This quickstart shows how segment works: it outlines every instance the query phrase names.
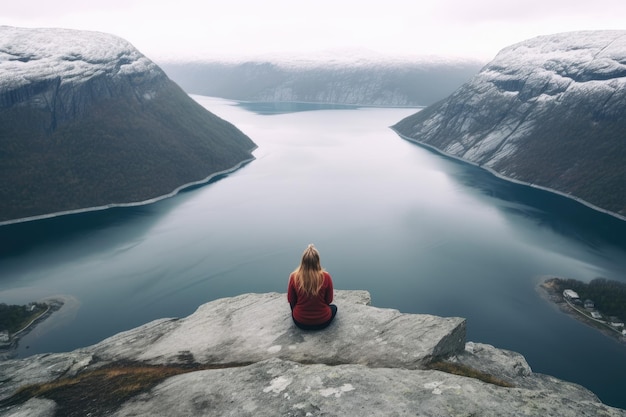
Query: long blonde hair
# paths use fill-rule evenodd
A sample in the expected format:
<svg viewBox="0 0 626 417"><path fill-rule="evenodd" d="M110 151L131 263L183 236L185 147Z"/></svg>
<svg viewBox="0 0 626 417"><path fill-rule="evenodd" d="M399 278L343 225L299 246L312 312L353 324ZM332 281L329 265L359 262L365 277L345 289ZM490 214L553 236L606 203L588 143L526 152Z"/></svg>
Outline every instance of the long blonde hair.
<svg viewBox="0 0 626 417"><path fill-rule="evenodd" d="M321 266L319 253L313 244L309 244L303 253L300 265L292 272L292 276L297 289L308 295L313 296L317 295L323 283L325 270Z"/></svg>

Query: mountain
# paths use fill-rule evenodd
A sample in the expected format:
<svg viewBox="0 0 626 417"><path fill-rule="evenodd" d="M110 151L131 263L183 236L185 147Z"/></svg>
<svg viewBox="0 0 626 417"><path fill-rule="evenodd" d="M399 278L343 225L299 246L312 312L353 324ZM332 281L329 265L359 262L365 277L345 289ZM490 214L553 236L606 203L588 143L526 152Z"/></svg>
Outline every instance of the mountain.
<svg viewBox="0 0 626 417"><path fill-rule="evenodd" d="M619 216L626 216L626 31L583 31L537 37L505 48L474 77L445 99L397 123L393 128L403 137L432 147L444 153L485 167L504 177L557 191Z"/></svg>
<svg viewBox="0 0 626 417"><path fill-rule="evenodd" d="M579 385L534 372L521 354L480 343L466 341L466 320L459 317L439 317L426 314L409 314L370 305L371 295L365 291L335 291L338 312L333 323L323 331L303 332L293 325L285 293L243 294L206 303L186 318L163 318L110 337L94 345L69 352L41 354L22 359L1 361L0 416L260 416L537 416L622 416L626 416L626 411L603 404L593 393Z"/></svg>
<svg viewBox="0 0 626 417"><path fill-rule="evenodd" d="M253 142L234 126L207 111L193 100L156 65L124 40L105 33L59 29L29 29L1 26L0 31L0 216L0 223L14 220L97 207L141 203L172 194L185 185L205 181L213 175L233 169L252 159Z"/></svg>
<svg viewBox="0 0 626 417"><path fill-rule="evenodd" d="M483 64L475 61L445 61L435 58L428 60L415 60L375 56L347 55L338 59L336 54L308 59L297 57L270 57L236 61L232 60L221 60L198 62L162 62L161 66L186 92L237 100L267 102L299 102L377 106L426 106L445 97L474 75Z"/></svg>

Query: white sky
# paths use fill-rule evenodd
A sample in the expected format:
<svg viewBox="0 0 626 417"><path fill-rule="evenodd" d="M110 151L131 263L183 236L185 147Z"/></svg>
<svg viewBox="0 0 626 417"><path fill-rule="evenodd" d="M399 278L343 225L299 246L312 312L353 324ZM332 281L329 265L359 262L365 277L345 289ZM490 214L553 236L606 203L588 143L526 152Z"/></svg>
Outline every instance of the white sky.
<svg viewBox="0 0 626 417"><path fill-rule="evenodd" d="M626 29L626 1L622 0L314 0L90 0L5 0L0 10L0 25L27 27L58 27L102 31L117 35L127 40L150 58L156 61L171 58L211 58L227 56L246 57L278 53L294 54L298 56L315 55L322 51L360 49L386 54L406 56L437 55L490 60L504 47L535 36L575 30Z"/></svg>

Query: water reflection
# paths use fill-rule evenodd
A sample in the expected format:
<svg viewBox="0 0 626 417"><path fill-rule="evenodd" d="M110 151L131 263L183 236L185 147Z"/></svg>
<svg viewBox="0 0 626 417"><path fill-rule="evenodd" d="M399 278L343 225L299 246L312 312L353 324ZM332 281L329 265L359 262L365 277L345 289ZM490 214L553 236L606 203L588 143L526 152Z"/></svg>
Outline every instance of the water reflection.
<svg viewBox="0 0 626 417"><path fill-rule="evenodd" d="M138 239L149 231L158 220L184 202L192 190L211 184L224 178L228 175L224 174L215 177L206 183L194 185L180 191L176 197L167 199L144 205L125 207L115 207L103 210L90 211L0 226L0 262L4 259L11 259L38 249L57 247L62 247L92 237L100 232L123 229L124 233L106 233L107 237L98 240L96 245L90 246L82 244L75 249L80 253L99 252L116 246L121 242Z"/></svg>
<svg viewBox="0 0 626 417"><path fill-rule="evenodd" d="M288 273L295 267L306 244L315 242L338 288L370 290L375 305L408 312L467 317L468 339L523 353L533 369L583 384L611 404L618 404L626 385L626 375L613 364L626 362L625 348L559 312L537 295L536 284L541 275L560 275L587 281L598 276L623 280L626 264L625 226L615 219L559 196L503 181L475 167L436 154L401 139L387 127L414 111L409 109L344 109L264 115L223 100L194 97L223 119L233 122L259 145L253 162L223 179L151 205L76 215L1 228L2 238L20 243L5 247L0 263L0 297L7 301L20 288L36 288L38 293L71 295L81 302L77 316L53 334L29 340L30 349L19 354L67 350L95 343L110 335L154 319L185 316L212 299L249 292L285 291ZM604 383L603 377L615 380L611 386Z"/></svg>
<svg viewBox="0 0 626 417"><path fill-rule="evenodd" d="M620 247L626 247L626 221L603 213L579 202L545 190L517 183L504 181L487 171L479 167L465 163L454 158L445 156L427 146L422 148L457 165L458 169L450 171L451 176L461 183L478 191L487 197L489 203L497 206L501 209L532 220L540 227L547 227L557 233L579 241L595 249L602 248L607 243Z"/></svg>

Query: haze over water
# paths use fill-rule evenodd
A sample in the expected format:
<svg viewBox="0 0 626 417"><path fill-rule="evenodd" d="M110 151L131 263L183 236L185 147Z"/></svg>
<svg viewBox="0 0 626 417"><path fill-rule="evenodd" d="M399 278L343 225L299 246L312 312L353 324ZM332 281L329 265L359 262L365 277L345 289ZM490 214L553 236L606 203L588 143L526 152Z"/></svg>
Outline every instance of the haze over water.
<svg viewBox="0 0 626 417"><path fill-rule="evenodd" d="M81 214L0 227L0 303L17 304L59 294L71 297L65 309L51 317L20 342L19 355L68 350L93 344L111 335L161 317L184 317L209 300L251 292L286 291L287 278L308 243L315 243L338 289L368 289L376 306L394 308L404 312L466 317L469 340L521 352L534 370L587 386L608 404L626 408L626 347L558 311L540 296L537 286L543 276L561 276L587 281L597 277L626 281L626 223L560 196L501 180L477 168L439 155L400 138L387 127L416 111L412 109L351 108L297 111L307 107L294 105L275 114L267 105L239 105L224 100L194 96L202 105L240 128L258 144L255 161L221 179L151 205Z"/></svg>

